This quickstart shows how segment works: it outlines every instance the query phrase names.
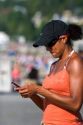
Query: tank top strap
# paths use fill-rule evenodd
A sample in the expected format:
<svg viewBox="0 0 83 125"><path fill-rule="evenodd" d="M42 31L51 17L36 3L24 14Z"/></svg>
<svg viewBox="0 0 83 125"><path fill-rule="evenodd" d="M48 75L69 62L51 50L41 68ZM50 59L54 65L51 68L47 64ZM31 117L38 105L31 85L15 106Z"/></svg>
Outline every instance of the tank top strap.
<svg viewBox="0 0 83 125"><path fill-rule="evenodd" d="M64 66L64 68L65 70L71 57L75 51L73 49L68 56Z"/></svg>
<svg viewBox="0 0 83 125"><path fill-rule="evenodd" d="M53 72L55 65L57 61L55 63L54 61L51 65L50 69L50 73Z"/></svg>

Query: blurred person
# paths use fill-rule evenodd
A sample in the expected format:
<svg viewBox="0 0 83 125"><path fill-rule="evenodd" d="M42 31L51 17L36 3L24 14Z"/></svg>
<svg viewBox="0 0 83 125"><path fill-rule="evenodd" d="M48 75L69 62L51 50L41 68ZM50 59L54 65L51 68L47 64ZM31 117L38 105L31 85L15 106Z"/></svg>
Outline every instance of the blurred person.
<svg viewBox="0 0 83 125"><path fill-rule="evenodd" d="M39 38L38 41L33 44L34 47L45 46L47 51L49 51L52 55L55 58L59 58L59 60L52 63L49 74L46 76L41 87L36 84L30 83L25 84L21 87L16 88L16 92L17 90L21 95L22 97L27 98L29 97L43 112L42 125L83 125L83 122L81 117L80 110L82 104L83 94L83 79L82 81L83 75L83 66L80 58L78 54L78 53L73 50L71 41L74 40L81 39L82 37L82 31L80 27L78 25L74 24L67 24L62 21L58 20L51 20L53 21L47 23L44 27L42 33L41 33Z"/></svg>
<svg viewBox="0 0 83 125"><path fill-rule="evenodd" d="M34 66L33 65L31 71L27 74L26 79L27 77L27 82L31 82L35 83L40 84L39 81L39 73L38 69Z"/></svg>
<svg viewBox="0 0 83 125"><path fill-rule="evenodd" d="M12 73L12 81L16 82L20 84L21 82L21 71L20 66L18 62L15 62L15 64L13 64L12 71L11 75Z"/></svg>

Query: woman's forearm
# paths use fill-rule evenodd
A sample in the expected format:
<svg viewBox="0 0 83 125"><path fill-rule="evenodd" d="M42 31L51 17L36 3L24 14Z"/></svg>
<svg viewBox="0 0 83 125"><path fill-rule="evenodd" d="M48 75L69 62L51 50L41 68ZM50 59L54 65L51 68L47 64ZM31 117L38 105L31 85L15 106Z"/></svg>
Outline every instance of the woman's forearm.
<svg viewBox="0 0 83 125"><path fill-rule="evenodd" d="M80 106L82 102L81 100L83 100L81 98L77 99L80 101L75 101L77 100L72 98L74 97L68 96L60 95L56 93L50 91L43 88L41 88L38 90L38 94L42 95L43 96L48 99L51 103L60 107L68 110L72 112L77 112L77 111Z"/></svg>
<svg viewBox="0 0 83 125"><path fill-rule="evenodd" d="M42 110L43 110L43 104L44 98L41 97L41 96L34 94L34 95L30 97L33 102Z"/></svg>

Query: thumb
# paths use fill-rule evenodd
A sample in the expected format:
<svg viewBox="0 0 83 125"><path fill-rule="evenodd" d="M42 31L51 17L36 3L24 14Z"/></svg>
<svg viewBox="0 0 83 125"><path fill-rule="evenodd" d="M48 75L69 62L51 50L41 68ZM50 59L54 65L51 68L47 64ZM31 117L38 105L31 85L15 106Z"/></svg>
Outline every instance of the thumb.
<svg viewBox="0 0 83 125"><path fill-rule="evenodd" d="M21 88L17 87L13 89L16 91L19 91L20 89Z"/></svg>

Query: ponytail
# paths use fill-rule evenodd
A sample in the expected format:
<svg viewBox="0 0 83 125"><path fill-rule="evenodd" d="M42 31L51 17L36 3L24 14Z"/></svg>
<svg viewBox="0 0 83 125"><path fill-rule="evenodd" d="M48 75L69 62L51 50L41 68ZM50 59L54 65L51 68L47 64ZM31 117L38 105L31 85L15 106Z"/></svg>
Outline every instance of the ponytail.
<svg viewBox="0 0 83 125"><path fill-rule="evenodd" d="M82 30L80 26L76 24L69 24L68 32L71 40L75 40L82 39L82 34L83 36Z"/></svg>

